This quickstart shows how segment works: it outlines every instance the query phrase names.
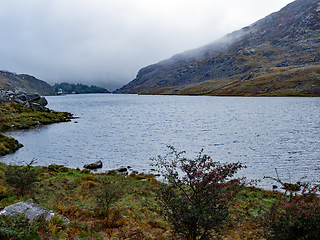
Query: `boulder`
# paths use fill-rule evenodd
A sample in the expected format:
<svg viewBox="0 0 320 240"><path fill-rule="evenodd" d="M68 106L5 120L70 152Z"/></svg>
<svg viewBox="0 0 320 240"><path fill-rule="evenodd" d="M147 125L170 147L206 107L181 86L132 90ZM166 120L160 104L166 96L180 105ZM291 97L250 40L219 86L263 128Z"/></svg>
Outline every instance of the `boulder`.
<svg viewBox="0 0 320 240"><path fill-rule="evenodd" d="M8 90L7 92L6 90L6 94L9 96L13 96L15 94L12 90Z"/></svg>
<svg viewBox="0 0 320 240"><path fill-rule="evenodd" d="M36 93L34 94L28 94L27 97L29 101L36 101L40 99L40 95Z"/></svg>
<svg viewBox="0 0 320 240"><path fill-rule="evenodd" d="M43 106L46 106L48 103L45 97L40 96L39 94L35 93L36 94L31 94L27 95L28 100L34 103L37 103Z"/></svg>
<svg viewBox="0 0 320 240"><path fill-rule="evenodd" d="M42 106L46 106L48 103L48 102L45 97L40 97L40 100L39 98L38 103L42 105Z"/></svg>
<svg viewBox="0 0 320 240"><path fill-rule="evenodd" d="M127 172L127 168L123 167L122 168L116 169L116 171L121 172Z"/></svg>
<svg viewBox="0 0 320 240"><path fill-rule="evenodd" d="M101 160L98 161L93 163L87 164L86 163L83 167L87 169L93 169L102 168L102 164L103 165Z"/></svg>
<svg viewBox="0 0 320 240"><path fill-rule="evenodd" d="M19 214L24 213L26 218L30 221L35 221L42 217L47 221L50 221L52 217L56 216L62 220L66 223L69 223L69 219L58 214L50 210L46 210L45 208L38 204L34 203L32 199L23 202L19 202L8 206L3 209L0 213L0 217L2 215L6 215L10 216Z"/></svg>
<svg viewBox="0 0 320 240"><path fill-rule="evenodd" d="M18 100L23 101L27 101L28 100L26 95L24 94L20 94L16 96L15 97L16 102Z"/></svg>
<svg viewBox="0 0 320 240"><path fill-rule="evenodd" d="M6 102L7 100L1 93L0 95L0 104L2 104Z"/></svg>
<svg viewBox="0 0 320 240"><path fill-rule="evenodd" d="M15 94L18 95L27 95L27 92L17 89L15 89Z"/></svg>

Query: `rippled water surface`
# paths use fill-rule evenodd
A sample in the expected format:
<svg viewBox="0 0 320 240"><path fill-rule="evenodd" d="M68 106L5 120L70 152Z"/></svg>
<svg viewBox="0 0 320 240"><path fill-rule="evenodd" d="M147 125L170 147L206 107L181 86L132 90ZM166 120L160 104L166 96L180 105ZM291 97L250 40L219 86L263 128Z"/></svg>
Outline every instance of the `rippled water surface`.
<svg viewBox="0 0 320 240"><path fill-rule="evenodd" d="M21 163L35 158L39 165L60 164L75 168L94 161L102 160L104 165L103 170L112 169L124 166L129 166L138 171L148 171L150 167L150 158L167 153L166 145L172 145L178 150L187 152L185 156L191 158L196 157L198 152L202 149L215 160L223 162L241 162L248 167L240 171L240 175L244 175L250 179L262 179L264 175L275 176L275 168L277 168L280 176L284 179L295 181L306 175L310 181L320 182L320 98L287 98L205 97L177 96L152 96L97 94L71 95L46 97L49 102L48 108L60 111L68 111L80 117L67 123L62 123L39 127L35 129L15 131L5 133L19 140L25 146L13 154L1 157L0 161L7 163ZM263 180L260 186L269 186L270 182Z"/></svg>

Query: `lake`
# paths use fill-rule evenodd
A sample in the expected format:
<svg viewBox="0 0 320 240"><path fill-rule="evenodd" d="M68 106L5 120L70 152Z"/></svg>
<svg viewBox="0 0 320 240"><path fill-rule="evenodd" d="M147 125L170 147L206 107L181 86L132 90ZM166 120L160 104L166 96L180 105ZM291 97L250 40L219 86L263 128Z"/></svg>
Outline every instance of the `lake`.
<svg viewBox="0 0 320 240"><path fill-rule="evenodd" d="M215 160L222 162L240 162L248 167L239 172L238 176L245 176L249 179L262 179L258 186L268 189L274 182L262 178L266 176L276 177L275 167L283 180L294 182L304 176L308 176L307 180L320 184L320 98L309 98L226 97L188 96L153 96L102 94L52 96L46 97L49 103L48 107L53 110L70 112L80 118L74 119L70 122L42 126L32 129L7 132L6 134L19 140L25 146L15 153L0 158L2 162L9 164L22 164L36 158L37 165L49 165L53 163L75 168L82 168L84 164L100 160L104 163L102 171L130 166L134 170L147 173L150 169L151 158L167 153L166 145L172 145L179 151L186 151L185 157L195 158L201 149Z"/></svg>

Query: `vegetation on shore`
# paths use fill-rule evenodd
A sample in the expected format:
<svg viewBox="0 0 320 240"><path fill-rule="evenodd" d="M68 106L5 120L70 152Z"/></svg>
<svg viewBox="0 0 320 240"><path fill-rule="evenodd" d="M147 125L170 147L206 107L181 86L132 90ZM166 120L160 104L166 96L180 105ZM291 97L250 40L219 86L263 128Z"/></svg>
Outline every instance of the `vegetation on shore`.
<svg viewBox="0 0 320 240"><path fill-rule="evenodd" d="M67 224L54 218L49 222L24 223L22 219L14 219L20 223L13 227L9 223L13 218L5 217L0 218L1 231L0 236L4 237L7 234L11 233L12 239L18 239L18 225L23 229L30 229L25 234L36 234L38 239L180 239L173 231L173 227L160 213L161 209L158 204L156 196L158 188L161 184L151 175L135 174L125 177L113 173L105 174L94 174L84 171L55 166L31 168L37 173L37 179L32 188L21 195L20 190L9 185L5 179L5 171L8 166L0 164L0 210L11 204L32 198L35 202L68 218L71 222ZM220 226L219 236L229 239L261 239L263 235L263 228L257 219L259 211L266 211L279 197L281 193L266 191L251 187L245 187L238 193L236 204L231 207L231 222ZM117 189L120 197L117 201L111 203L109 209L102 206L96 198L104 192L108 192L108 184L112 184L112 189Z"/></svg>
<svg viewBox="0 0 320 240"><path fill-rule="evenodd" d="M34 202L69 219L69 224L54 216L48 223L43 220L29 223L23 215L0 217L0 239L179 239L183 240L190 239L194 240L199 239L313 239L320 234L320 201L315 192L319 190L318 186L312 187L308 184L298 183L303 190L299 196L290 187L279 181L290 194L281 193L276 191L267 191L243 184L237 181L225 181L227 176L231 177L235 171L241 167L239 164L232 164L222 165L213 161L205 155L193 160L188 160L177 155L179 161L165 162L161 157L158 166L163 167L168 185L157 181L153 175L138 174L132 173L127 177L112 172L93 174L89 170L71 169L63 166L53 165L46 167L31 167L33 161L25 166L7 166L0 163L0 210L9 205L32 198ZM179 166L183 167L188 175L182 178L178 177L174 169ZM216 196L215 203L209 201L201 195L210 192ZM207 226L205 222L193 220L201 220L201 216L208 218L213 226ZM195 232L189 231L188 226L195 226ZM230 196L227 189L237 189ZM176 209L172 206L177 206L180 217L175 213Z"/></svg>
<svg viewBox="0 0 320 240"><path fill-rule="evenodd" d="M13 152L17 150L22 147L24 146L12 137L8 137L0 133L0 156L3 155L5 155Z"/></svg>
<svg viewBox="0 0 320 240"><path fill-rule="evenodd" d="M43 107L41 110L36 110L32 108L25 107L18 103L14 102L8 102L6 103L0 104L0 131L7 131L11 129L27 129L33 126L60 122L64 122L68 121L72 118L72 114L65 112L55 112ZM8 137L0 133L0 155L4 155L13 152L22 147L15 139Z"/></svg>

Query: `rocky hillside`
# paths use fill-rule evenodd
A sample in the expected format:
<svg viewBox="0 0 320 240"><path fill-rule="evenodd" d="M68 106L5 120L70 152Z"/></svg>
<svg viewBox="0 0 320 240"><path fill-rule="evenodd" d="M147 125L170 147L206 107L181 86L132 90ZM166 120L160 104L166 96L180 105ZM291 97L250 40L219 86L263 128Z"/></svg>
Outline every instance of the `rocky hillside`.
<svg viewBox="0 0 320 240"><path fill-rule="evenodd" d="M221 39L200 48L176 55L171 58L141 69L134 80L116 91L116 93L161 94L215 95L236 95L299 96L320 96L320 0L296 0L279 11L268 16L247 27L229 34Z"/></svg>
<svg viewBox="0 0 320 240"><path fill-rule="evenodd" d="M43 95L47 95L54 94L54 88L44 81L38 79L32 76L25 74L17 74L6 71L0 71L0 88L13 91L19 90L29 93L27 94L32 94L37 93Z"/></svg>

